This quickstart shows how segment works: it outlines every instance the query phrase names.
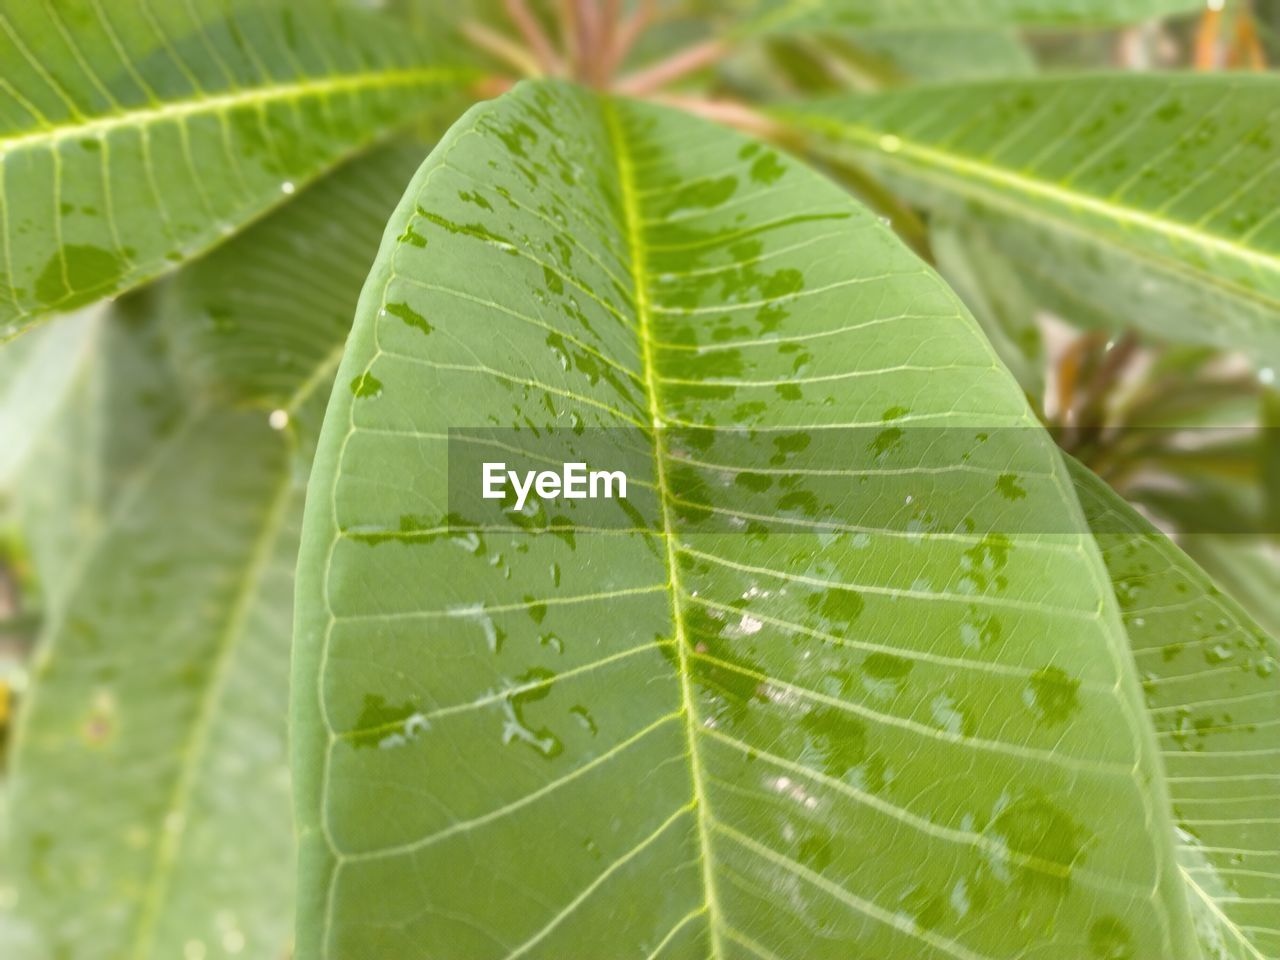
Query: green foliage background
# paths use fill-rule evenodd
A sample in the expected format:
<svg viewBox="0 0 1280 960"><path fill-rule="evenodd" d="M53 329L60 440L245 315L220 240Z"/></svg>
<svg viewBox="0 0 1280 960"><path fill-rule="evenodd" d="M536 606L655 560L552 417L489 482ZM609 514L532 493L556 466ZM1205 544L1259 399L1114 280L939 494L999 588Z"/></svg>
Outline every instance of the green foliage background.
<svg viewBox="0 0 1280 960"><path fill-rule="evenodd" d="M1280 958L1280 714L1275 371L1280 358L1280 82L1264 67L1279 54L1280 4L1131 0L496 4L336 0L0 0L0 668L7 853L0 861L0 952L19 958L844 956ZM642 430L662 529L596 534L469 529L445 511L444 433L459 426L568 427ZM794 474L754 519L743 496L715 491L716 476L767 476L771 441L857 422L895 430L915 422L1019 430L952 463L904 442L888 469L858 474L857 494L882 504L941 470L949 497L1015 534L991 539L930 528L812 532L799 505L840 499L854 480ZM749 429L760 454L712 444L700 453L715 468L692 487L666 429ZM798 521L795 531L729 535L703 525L707 517ZM1044 516L1069 518L1072 533L1034 533ZM488 102L524 73L551 73Z"/></svg>

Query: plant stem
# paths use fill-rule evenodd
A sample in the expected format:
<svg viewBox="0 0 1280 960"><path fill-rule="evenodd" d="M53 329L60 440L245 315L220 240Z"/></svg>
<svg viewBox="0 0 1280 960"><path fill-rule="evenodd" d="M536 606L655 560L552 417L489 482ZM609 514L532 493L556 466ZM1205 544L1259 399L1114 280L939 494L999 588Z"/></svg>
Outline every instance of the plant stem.
<svg viewBox="0 0 1280 960"><path fill-rule="evenodd" d="M1196 70L1203 71L1211 71L1217 69L1219 62L1219 39L1222 15L1221 10L1210 8L1202 14L1196 31L1193 63Z"/></svg>
<svg viewBox="0 0 1280 960"><path fill-rule="evenodd" d="M640 96L651 94L672 82L716 62L724 56L728 48L721 41L707 41L684 49L649 67L619 79L614 88L621 93Z"/></svg>
<svg viewBox="0 0 1280 960"><path fill-rule="evenodd" d="M464 36L477 47L519 71L523 76L542 76L543 69L535 57L517 43L489 28L473 21L467 21L462 24L460 29Z"/></svg>
<svg viewBox="0 0 1280 960"><path fill-rule="evenodd" d="M565 64L525 0L504 0L505 9L508 15L539 62L544 73L552 75L565 75Z"/></svg>
<svg viewBox="0 0 1280 960"><path fill-rule="evenodd" d="M709 99L700 97L669 94L657 94L650 97L652 101L662 103L760 137L773 139L781 130L774 121L743 104L734 101Z"/></svg>
<svg viewBox="0 0 1280 960"><path fill-rule="evenodd" d="M656 0L641 0L635 11L618 25L612 40L609 56L608 70L611 75L620 67L640 36L647 30L656 16L657 8Z"/></svg>

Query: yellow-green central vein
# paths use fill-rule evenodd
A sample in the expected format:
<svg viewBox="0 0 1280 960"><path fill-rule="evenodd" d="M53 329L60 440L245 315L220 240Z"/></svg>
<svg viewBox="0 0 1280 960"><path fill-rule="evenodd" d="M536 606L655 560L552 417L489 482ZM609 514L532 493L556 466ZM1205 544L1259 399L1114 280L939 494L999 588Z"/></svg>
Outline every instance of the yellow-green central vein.
<svg viewBox="0 0 1280 960"><path fill-rule="evenodd" d="M119 129L142 129L167 121L175 121L202 114L214 114L276 102L329 97L339 94L466 80L468 74L464 71L436 68L432 67L351 73L331 77L299 79L295 81L241 89L214 95L207 95L108 114L84 121L47 126L11 137L0 136L0 156L23 148L54 144L65 138L102 138Z"/></svg>
<svg viewBox="0 0 1280 960"><path fill-rule="evenodd" d="M1054 184L1033 176L1007 169L856 124L799 117L819 130L860 147L874 149L881 161L906 170L906 175L929 179L928 171L934 171L934 182L971 196L981 193L981 199L999 207L1025 213L1010 196L1043 201L1056 209L1081 211L1122 226L1152 233L1171 243L1184 243L1213 255L1227 257L1264 273L1280 272L1280 257L1268 250L1254 248L1202 228ZM1206 272L1196 272L1197 277L1239 289L1240 294L1273 303L1274 297ZM1160 261L1167 269L1186 266L1172 257L1144 257ZM1066 229L1080 232L1084 226L1057 218L1057 222ZM1115 237L1089 235L1093 239L1123 247Z"/></svg>
<svg viewBox="0 0 1280 960"><path fill-rule="evenodd" d="M652 355L651 310L646 282L647 268L634 172L614 100L603 100L603 112L617 162L624 218L630 255L641 351L642 369L654 437L655 479L659 494L674 635L688 748L689 765L698 831L703 884L713 960L724 956L720 941L720 914L711 867L709 828L710 815L698 752L698 718L690 682L690 666L684 628L675 533L671 515L669 489L666 481L661 410L658 398L658 380Z"/></svg>

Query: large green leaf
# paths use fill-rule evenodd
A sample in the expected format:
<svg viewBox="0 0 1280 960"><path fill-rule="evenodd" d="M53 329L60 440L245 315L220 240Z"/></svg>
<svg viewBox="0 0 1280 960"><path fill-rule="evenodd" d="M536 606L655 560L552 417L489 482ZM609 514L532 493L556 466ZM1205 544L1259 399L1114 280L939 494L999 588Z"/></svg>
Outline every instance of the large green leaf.
<svg viewBox="0 0 1280 960"><path fill-rule="evenodd" d="M40 314L72 307L134 286L195 255L289 196L298 187L389 130L420 116L468 77L440 63L428 41L347 0L198 0L107 3L102 0L59 0L55 3L1 0L0 22L0 341L12 335Z"/></svg>
<svg viewBox="0 0 1280 960"><path fill-rule="evenodd" d="M968 80L997 76L1010 77L1034 72L1035 63L1030 51L1012 29L958 30L933 29L894 31L869 31L855 35L857 45L882 58L900 73L916 82Z"/></svg>
<svg viewBox="0 0 1280 960"><path fill-rule="evenodd" d="M194 389L220 403L250 403L293 416L305 410L313 394L326 398L350 328L353 310L393 207L430 148L415 141L384 146L317 183L306 195L225 246L183 270L161 287L159 309L167 320L177 360ZM312 435L319 431L318 421L308 428Z"/></svg>
<svg viewBox="0 0 1280 960"><path fill-rule="evenodd" d="M394 215L366 289L331 403L308 495L296 606L293 753L301 848L298 958L650 957L1180 957L1194 934L1173 859L1168 801L1106 572L1080 520L1062 463L974 323L948 289L863 208L822 178L759 144L680 114L557 84L531 84L467 114L431 155ZM449 476L474 450L524 462L569 448L601 467L631 454L633 490L626 501L592 501L593 532L564 523L585 515L563 502L478 523L477 475ZM826 502L857 518L817 529L811 511ZM933 445L962 447L966 457L925 469ZM806 470L804 457L826 451L835 474ZM934 515L960 503L954 530Z"/></svg>
<svg viewBox="0 0 1280 960"><path fill-rule="evenodd" d="M1071 464L1083 509L1093 526L1115 586L1168 775L1178 842L1179 871L1191 892L1205 957L1255 960L1280 956L1280 818L1280 772L1280 643L1264 632L1237 603L1222 593L1190 559L1086 469Z"/></svg>
<svg viewBox="0 0 1280 960"><path fill-rule="evenodd" d="M15 826L20 918L42 931L53 956L146 958L238 956L278 960L291 940L293 859L284 726L292 589L302 491L318 421L315 398L324 399L357 296L387 217L422 151L412 146L387 148L348 164L212 256L157 289L119 301L98 333L94 361L64 413L37 446L20 487L19 512L43 584L49 584L50 619L20 732L16 773ZM40 344L67 321L59 320L38 334ZM268 271L274 285L257 286Z"/></svg>
<svg viewBox="0 0 1280 960"><path fill-rule="evenodd" d="M1247 349L1273 359L1280 356L1280 182L1274 173L1280 158L1280 80L1273 76L1169 76L1151 75L1032 80L996 85L981 83L815 103L786 111L798 125L823 133L831 150L850 151L923 206L992 224L1002 252L1067 311L1082 307L1121 317L1156 336Z"/></svg>
<svg viewBox="0 0 1280 960"><path fill-rule="evenodd" d="M276 958L288 941L288 876L272 866L292 859L279 706L287 660L291 570L301 496L282 441L257 412L196 415L162 445L108 518L48 635L26 708L14 772L14 843L21 884L20 912L41 927L55 957L174 957L191 941L225 953ZM251 833L253 844L227 842Z"/></svg>
<svg viewBox="0 0 1280 960"><path fill-rule="evenodd" d="M891 4L879 0L767 0L759 4L759 27L778 30L891 29L969 28L1011 25L1034 27L1082 27L1124 24L1202 9L1203 0L895 0Z"/></svg>

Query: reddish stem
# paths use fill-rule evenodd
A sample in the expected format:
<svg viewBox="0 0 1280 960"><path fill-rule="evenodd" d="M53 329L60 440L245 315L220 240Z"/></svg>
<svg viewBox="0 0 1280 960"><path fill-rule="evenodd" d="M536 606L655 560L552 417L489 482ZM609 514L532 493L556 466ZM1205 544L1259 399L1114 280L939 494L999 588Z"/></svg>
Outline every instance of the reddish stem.
<svg viewBox="0 0 1280 960"><path fill-rule="evenodd" d="M538 60L544 73L559 75L564 74L564 63L525 0L505 0L504 5L508 15Z"/></svg>
<svg viewBox="0 0 1280 960"><path fill-rule="evenodd" d="M536 76L542 72L539 63L528 51L512 40L481 24L468 20L461 25L461 32L477 47L514 68L522 74L528 76Z"/></svg>
<svg viewBox="0 0 1280 960"><path fill-rule="evenodd" d="M708 41L684 49L649 67L619 79L615 86L616 91L626 94L640 96L651 94L674 81L714 63L723 57L727 51L726 45L719 41Z"/></svg>
<svg viewBox="0 0 1280 960"><path fill-rule="evenodd" d="M658 94L651 99L719 123L733 127L761 138L772 139L779 133L779 128L774 121L741 103L727 100L713 100L697 97L663 94Z"/></svg>

